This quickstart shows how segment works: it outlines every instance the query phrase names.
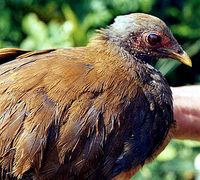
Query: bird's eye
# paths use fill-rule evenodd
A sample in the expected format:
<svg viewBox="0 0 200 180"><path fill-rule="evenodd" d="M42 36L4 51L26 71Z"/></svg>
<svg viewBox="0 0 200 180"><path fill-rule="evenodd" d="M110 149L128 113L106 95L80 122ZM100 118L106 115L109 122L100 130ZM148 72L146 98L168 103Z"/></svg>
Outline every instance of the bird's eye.
<svg viewBox="0 0 200 180"><path fill-rule="evenodd" d="M160 43L161 43L161 37L159 35L152 33L150 35L149 33L147 40L148 38L148 43L152 46L154 46Z"/></svg>

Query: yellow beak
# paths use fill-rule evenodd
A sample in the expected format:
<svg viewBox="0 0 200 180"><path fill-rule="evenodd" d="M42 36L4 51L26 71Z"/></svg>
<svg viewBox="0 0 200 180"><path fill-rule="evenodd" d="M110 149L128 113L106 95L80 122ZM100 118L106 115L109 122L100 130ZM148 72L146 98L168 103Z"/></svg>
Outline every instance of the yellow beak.
<svg viewBox="0 0 200 180"><path fill-rule="evenodd" d="M182 63L188 66L192 67L192 62L190 58L184 50L183 53L179 54L175 52L171 51L170 54L173 59L177 59L178 60Z"/></svg>

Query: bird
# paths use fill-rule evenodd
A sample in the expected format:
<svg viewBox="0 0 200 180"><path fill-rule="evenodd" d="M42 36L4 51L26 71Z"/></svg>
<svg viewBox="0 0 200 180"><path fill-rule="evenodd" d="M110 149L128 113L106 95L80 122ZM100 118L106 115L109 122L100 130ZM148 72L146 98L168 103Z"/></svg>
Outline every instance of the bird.
<svg viewBox="0 0 200 180"><path fill-rule="evenodd" d="M0 159L1 179L38 179L45 180L55 179L62 180L67 179L71 180L75 179L119 179L121 174L137 169L152 159L169 136L169 132L174 126L172 94L169 86L163 75L152 66L152 61L161 58L175 59L188 66L192 66L191 59L178 43L165 23L160 19L152 15L141 13L133 13L117 16L112 24L105 28L99 29L87 46L83 47L37 50L26 50L15 48L4 48L0 50L0 61L5 63L0 64Z"/></svg>

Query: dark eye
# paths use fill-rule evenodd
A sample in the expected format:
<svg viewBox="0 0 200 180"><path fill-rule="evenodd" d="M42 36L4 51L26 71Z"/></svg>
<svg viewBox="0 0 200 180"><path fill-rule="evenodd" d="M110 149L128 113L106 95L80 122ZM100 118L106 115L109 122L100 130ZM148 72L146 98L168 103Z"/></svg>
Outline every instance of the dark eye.
<svg viewBox="0 0 200 180"><path fill-rule="evenodd" d="M151 33L153 34L149 34L148 37L148 43L152 46L156 45L160 43L161 43L161 37L159 35L155 34Z"/></svg>

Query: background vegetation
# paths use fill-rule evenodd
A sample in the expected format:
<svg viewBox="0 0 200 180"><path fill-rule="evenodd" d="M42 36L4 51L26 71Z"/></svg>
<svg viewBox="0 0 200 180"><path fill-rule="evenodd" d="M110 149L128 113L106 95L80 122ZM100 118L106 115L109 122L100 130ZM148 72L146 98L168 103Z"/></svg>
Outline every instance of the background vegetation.
<svg viewBox="0 0 200 180"><path fill-rule="evenodd" d="M200 10L200 1L198 0L120 0L65 0L0 0L0 48L7 47L18 47L26 49L37 49L54 48L74 46L81 46L87 44L88 40L97 28L104 27L112 22L114 17L121 14L126 14L132 12L143 12L152 14L157 16L164 20L169 25L175 36L192 58L193 62L193 68L191 69L174 61L159 61L156 65L166 77L171 86L177 86L189 84L196 84L200 82ZM199 143L188 141L173 141L159 157L154 162L149 165L145 165L142 171L136 175L133 179L164 179L168 180L183 179L192 179L199 174L194 168L194 159L200 151Z"/></svg>

